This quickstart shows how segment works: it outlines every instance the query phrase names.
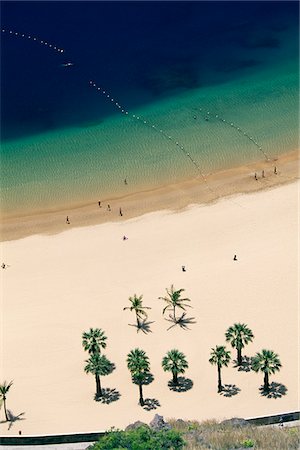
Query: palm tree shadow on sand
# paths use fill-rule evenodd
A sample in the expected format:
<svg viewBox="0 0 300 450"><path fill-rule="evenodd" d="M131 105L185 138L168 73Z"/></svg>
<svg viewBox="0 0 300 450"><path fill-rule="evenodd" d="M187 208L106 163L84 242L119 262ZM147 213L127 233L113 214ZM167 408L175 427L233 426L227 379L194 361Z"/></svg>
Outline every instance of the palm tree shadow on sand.
<svg viewBox="0 0 300 450"><path fill-rule="evenodd" d="M111 389L112 388L103 388L102 391L102 396L98 396L95 394L94 400L101 403L105 404L109 404L118 400L120 400L119 399L121 395L115 388Z"/></svg>
<svg viewBox="0 0 300 450"><path fill-rule="evenodd" d="M171 379L168 383L168 386L171 391L178 392L185 392L193 388L193 382L191 379L183 377L178 377L178 384L174 384L172 380Z"/></svg>
<svg viewBox="0 0 300 450"><path fill-rule="evenodd" d="M153 398L147 398L144 400L144 404L143 409L147 411L150 411L156 409L161 406L160 402L157 399Z"/></svg>
<svg viewBox="0 0 300 450"><path fill-rule="evenodd" d="M261 396L268 397L266 398L271 398L275 399L280 398L286 394L288 390L286 386L280 383L272 382L270 385L269 390L267 391L265 390L263 384L259 389Z"/></svg>
<svg viewBox="0 0 300 450"><path fill-rule="evenodd" d="M238 368L238 371L249 372L252 370L252 358L247 356L243 356L242 359L242 364L240 365L239 366L237 360L234 360L233 363L234 364L233 366L234 368Z"/></svg>
<svg viewBox="0 0 300 450"><path fill-rule="evenodd" d="M170 319L164 319L166 320L173 323L167 330L168 331L172 328L176 326L178 326L183 329L185 330L189 330L190 329L188 326L188 325L197 323L196 322L194 319L196 318L194 317L186 317L186 313L185 312L178 318L174 318L170 313L169 318Z"/></svg>
<svg viewBox="0 0 300 450"><path fill-rule="evenodd" d="M154 322L153 320L152 322L144 320L143 322L140 322L139 326L136 324L128 324L131 326L135 327L137 330L137 332L141 331L145 334L152 333L151 327L150 327Z"/></svg>
<svg viewBox="0 0 300 450"><path fill-rule="evenodd" d="M240 392L240 388L238 387L234 384L225 384L223 387L221 393L220 391L220 395L222 395L225 397L231 397L236 395Z"/></svg>
<svg viewBox="0 0 300 450"><path fill-rule="evenodd" d="M11 410L7 410L7 414L9 419L8 421L2 421L0 422L1 424L8 423L8 430L10 430L14 423L21 420L26 420L25 417L21 417L26 413L24 411L16 416L13 414Z"/></svg>

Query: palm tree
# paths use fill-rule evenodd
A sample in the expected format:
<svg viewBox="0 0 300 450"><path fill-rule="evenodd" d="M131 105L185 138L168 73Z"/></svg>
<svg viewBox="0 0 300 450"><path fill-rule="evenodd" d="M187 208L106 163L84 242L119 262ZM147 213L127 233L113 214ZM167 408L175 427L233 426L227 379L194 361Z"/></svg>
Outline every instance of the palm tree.
<svg viewBox="0 0 300 450"><path fill-rule="evenodd" d="M255 372L259 372L260 371L264 373L264 391L268 393L270 389L269 382L269 374L273 374L277 371L279 371L281 366L282 366L280 361L278 355L272 351L263 349L260 353L256 353L252 360L252 367Z"/></svg>
<svg viewBox="0 0 300 450"><path fill-rule="evenodd" d="M98 328L93 329L92 327L88 332L83 332L82 337L82 344L84 348L84 350L88 351L89 354L94 354L99 353L101 352L101 348L105 349L107 344L106 343L107 338L104 333L104 331Z"/></svg>
<svg viewBox="0 0 300 450"><path fill-rule="evenodd" d="M185 289L180 289L176 291L175 292L174 287L172 284L170 290L166 289L167 293L167 296L163 297L159 297L159 299L164 300L167 304L163 310L163 314L168 310L172 310L173 312L173 316L169 315L171 316L175 323L177 321L176 316L176 307L177 307L185 311L186 307L190 307L190 305L183 304L186 302L190 302L190 299L186 298L181 298L181 294L184 290Z"/></svg>
<svg viewBox="0 0 300 450"><path fill-rule="evenodd" d="M237 358L238 366L242 365L242 348L250 342L251 342L254 337L253 333L246 324L236 323L233 326L229 327L225 334L226 340L228 342L230 342L232 347L237 349Z"/></svg>
<svg viewBox="0 0 300 450"><path fill-rule="evenodd" d="M13 383L13 381L10 381L8 384L5 380L4 383L0 385L0 398L3 402L5 417L6 421L9 421L9 418L7 413L6 404L6 395L8 392Z"/></svg>
<svg viewBox="0 0 300 450"><path fill-rule="evenodd" d="M91 373L95 375L96 383L96 397L98 398L103 395L102 390L100 379L100 376L104 376L110 374L114 366L107 358L106 356L99 353L95 353L90 355L89 359L85 361L87 364L84 369L86 373Z"/></svg>
<svg viewBox="0 0 300 450"><path fill-rule="evenodd" d="M173 380L172 381L174 385L178 385L178 374L183 374L188 367L188 363L184 354L176 349L172 349L174 350L169 351L163 359L162 362L162 366L164 371L171 371L173 376Z"/></svg>
<svg viewBox="0 0 300 450"><path fill-rule="evenodd" d="M212 348L211 357L209 360L210 364L217 365L218 371L218 393L220 393L221 392L223 388L221 380L221 370L222 366L223 366L227 367L230 361L231 357L230 351L226 350L225 346L216 346L214 350L214 348Z"/></svg>
<svg viewBox="0 0 300 450"><path fill-rule="evenodd" d="M124 307L123 310L127 310L128 309L131 311L135 311L137 324L137 328L140 328L140 321L143 315L146 320L148 316L145 310L146 309L152 309L149 307L145 307L142 305L142 301L143 295L137 297L135 293L133 297L129 297L129 301L131 302L131 306L129 307Z"/></svg>
<svg viewBox="0 0 300 450"><path fill-rule="evenodd" d="M150 366L149 359L144 350L136 348L130 352L127 356L127 367L131 373L132 379L134 383L138 384L139 388L139 402L141 406L144 406L144 402L143 395L142 386L146 380L147 376L148 376L150 371Z"/></svg>

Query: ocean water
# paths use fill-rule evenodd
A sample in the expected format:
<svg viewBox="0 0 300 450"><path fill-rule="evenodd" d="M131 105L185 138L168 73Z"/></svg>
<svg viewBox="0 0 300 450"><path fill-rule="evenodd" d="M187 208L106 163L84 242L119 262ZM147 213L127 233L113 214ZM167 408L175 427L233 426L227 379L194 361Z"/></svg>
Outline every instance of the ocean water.
<svg viewBox="0 0 300 450"><path fill-rule="evenodd" d="M268 157L272 158L298 146L298 4L294 2L226 2L204 3L158 2L151 3L51 2L2 2L2 32L1 125L1 209L4 214L20 214L32 209L45 210L71 206L84 202L91 202L152 188L209 173L221 169ZM63 53L56 52L42 44L19 36L9 35L9 30L25 33L64 49ZM100 92L88 84L92 79L102 88ZM66 62L73 62L73 66L63 67ZM125 177L129 183L124 190Z"/></svg>

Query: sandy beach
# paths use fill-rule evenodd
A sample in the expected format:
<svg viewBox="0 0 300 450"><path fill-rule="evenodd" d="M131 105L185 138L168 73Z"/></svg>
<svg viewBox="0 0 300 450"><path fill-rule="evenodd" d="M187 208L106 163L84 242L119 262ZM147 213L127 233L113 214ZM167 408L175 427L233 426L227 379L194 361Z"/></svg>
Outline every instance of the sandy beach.
<svg viewBox="0 0 300 450"><path fill-rule="evenodd" d="M45 218L24 219L20 227L16 223L5 229L3 239L11 239L38 231L42 234L1 242L1 259L9 266L1 272L2 307L1 366L2 380L15 380L7 399L7 407L16 416L24 412L8 431L8 424L0 423L0 434L23 434L64 433L105 430L112 426L123 427L137 420L149 422L156 412L166 417L201 420L209 418L252 417L296 410L299 406L298 395L298 303L298 182L287 183L297 177L297 161L291 157L286 163L286 171L275 176L269 166L265 179L253 180L253 167L241 169L234 175L243 175L244 188L238 191L247 193L233 196L205 205L199 205L197 191L169 189L169 197L179 199L175 209L175 200L162 210L131 218L115 216L110 222L85 227L85 218L72 229L75 213L69 214L72 222L68 229L64 222L65 210L60 213L63 229L53 218L53 227L42 227ZM235 322L245 322L252 330L256 339L245 348L244 355L252 356L263 348L274 350L280 357L283 368L270 379L287 387L286 395L275 398L262 397L258 391L264 379L262 374L239 371L231 365L222 371L223 383L240 389L237 394L229 397L217 394L217 369L208 363L211 347L225 344L224 332ZM88 356L82 348L81 335L91 327L101 327L108 337L106 355L117 366L112 374L102 378L102 387L115 389L120 395L118 400L105 405L94 401L95 381L93 376L85 374L83 369ZM177 288L184 288L193 308L187 314L196 320L186 332L176 326L167 332L169 324L162 317L163 302L158 299L172 283ZM147 411L138 406L138 389L132 382L126 364L126 355L135 347L144 348L150 359L153 382L144 388L144 395L157 408ZM171 377L161 369L161 361L166 352L175 347L185 354L189 363L185 376L193 382L192 389L179 393L170 391L167 384ZM149 312L151 332L144 334L133 327L134 315L122 309L129 304L128 297L135 294L144 296L144 305L152 308ZM222 185L230 187L233 178L229 177ZM154 209L150 197L144 208ZM210 186L217 187L220 180L210 180ZM263 192L251 192L250 184ZM281 180L283 185L267 189ZM181 265L186 265L186 272L182 272ZM1 408L1 421L5 417ZM118 208L117 200L112 206ZM235 253L238 260L232 261Z"/></svg>

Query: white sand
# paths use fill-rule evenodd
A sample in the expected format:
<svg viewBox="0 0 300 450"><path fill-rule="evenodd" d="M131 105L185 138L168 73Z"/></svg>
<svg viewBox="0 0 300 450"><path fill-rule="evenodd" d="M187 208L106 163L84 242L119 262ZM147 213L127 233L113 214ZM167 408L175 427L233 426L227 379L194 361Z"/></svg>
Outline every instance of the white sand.
<svg viewBox="0 0 300 450"><path fill-rule="evenodd" d="M271 190L227 199L210 206L193 206L181 213L157 212L121 223L112 223L70 230L54 236L34 236L1 244L2 260L11 266L1 272L3 324L1 358L1 380L15 380L7 399L7 406L15 416L25 411L24 420L16 421L8 432L8 424L0 424L0 434L13 434L22 429L22 434L61 433L105 430L111 426L122 427L136 420L149 422L156 411L164 416L188 419L246 417L266 415L295 410L299 407L298 400L297 298L298 286L297 271L298 267L297 250L298 182ZM211 346L225 344L224 333L229 326L238 321L247 323L256 336L244 353L250 357L263 348L271 349L279 354L283 368L270 379L285 385L288 390L285 396L274 400L261 397L258 390L263 380L263 374L239 372L231 366L222 370L223 384L236 384L241 390L239 394L229 398L217 394L217 369L208 363ZM83 373L84 361L88 358L81 345L81 333L91 327L99 327L105 330L108 340L106 356L117 365L112 375L102 378L103 387L117 388L121 395L119 400L107 405L93 401L95 386L94 376ZM163 302L158 299L172 283L178 288L185 288L185 293L192 301L193 308L188 313L198 321L187 331L177 328L167 331L168 323L162 317ZM135 347L143 348L150 358L154 382L144 388L144 397L157 399L162 406L149 412L138 406L138 387L132 384L126 365L126 354ZM175 347L185 353L190 365L185 375L194 381L193 389L182 393L171 392L166 385L171 375L162 371L161 362L165 352ZM152 307L149 316L152 332L146 336L127 323L134 323L134 315L122 309L134 293L144 295L144 305ZM180 271L183 263L188 272ZM125 234L129 239L124 242L121 237ZM235 253L239 261L232 261Z"/></svg>

